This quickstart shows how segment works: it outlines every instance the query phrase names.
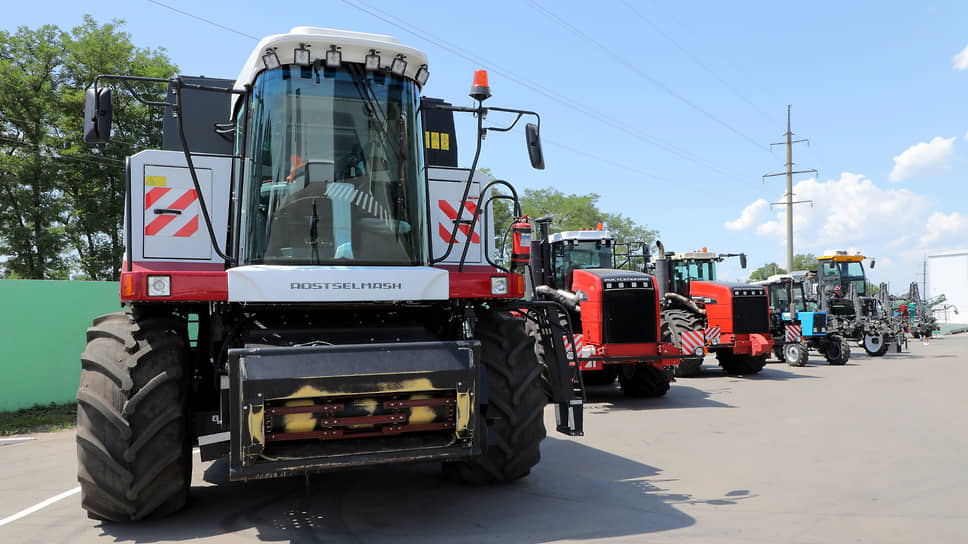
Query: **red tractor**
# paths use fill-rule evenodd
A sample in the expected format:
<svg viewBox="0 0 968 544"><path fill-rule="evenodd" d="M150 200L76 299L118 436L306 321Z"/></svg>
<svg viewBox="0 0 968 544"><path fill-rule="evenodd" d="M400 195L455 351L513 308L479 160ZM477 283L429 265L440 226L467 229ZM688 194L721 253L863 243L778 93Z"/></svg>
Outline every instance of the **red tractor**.
<svg viewBox="0 0 968 544"><path fill-rule="evenodd" d="M103 145L110 138L111 92L102 82L119 80L138 100L167 109L162 150L144 151L128 158L124 256L120 290L124 311L97 318L88 330L78 393L78 472L84 510L97 519L128 521L170 513L184 506L190 488L193 446L199 446L202 461L224 458L230 480L251 480L368 465L436 460L450 477L475 483L505 482L525 476L540 459L539 444L546 434L542 415L550 394L562 412L561 432L581 435L581 399L567 362L541 369L520 314L538 321L549 306L524 302L524 276L495 266L487 244L494 248L481 201L492 185L476 169L483 137L490 130L507 131L530 111L483 106L490 93L484 72L474 77L472 108L420 101L429 74L426 56L388 36L299 27L261 40L234 81L100 76L88 91L84 122L86 142ZM426 154L450 147L454 130L424 129L422 115L432 111L473 113L477 120L477 146L472 168L426 168ZM525 126L532 167L543 168L537 124ZM486 114L516 114L510 126L483 126ZM168 92L155 99L143 95L149 83L168 84Z"/></svg>
<svg viewBox="0 0 968 544"><path fill-rule="evenodd" d="M752 374L761 371L773 349L767 291L761 286L717 281L715 264L728 257L739 256L742 268L746 266L746 254L717 254L705 251L682 253L666 252L662 244L658 242L658 256L651 262L662 298L662 322L664 335L683 351L683 355L676 376L698 376L706 351L714 353L724 371L731 374Z"/></svg>
<svg viewBox="0 0 968 544"><path fill-rule="evenodd" d="M614 237L606 230L584 230L548 234L550 218L538 219L539 235L533 242L531 253L532 280L535 285L535 295L538 299L559 301L568 309L567 319L574 331L574 353L585 385L611 384L618 378L625 395L635 397L652 397L665 395L673 379L674 369L679 363L679 349L660 338L660 304L655 277L641 272L614 269L613 264Z"/></svg>

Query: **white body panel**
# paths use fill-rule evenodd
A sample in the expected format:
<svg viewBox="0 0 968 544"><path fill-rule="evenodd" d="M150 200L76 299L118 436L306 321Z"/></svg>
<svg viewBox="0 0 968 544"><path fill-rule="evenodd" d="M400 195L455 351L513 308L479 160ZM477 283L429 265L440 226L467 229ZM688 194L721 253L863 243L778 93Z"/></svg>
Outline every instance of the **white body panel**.
<svg viewBox="0 0 968 544"><path fill-rule="evenodd" d="M213 250L198 198L183 152L152 150L138 153L129 158L131 180L130 193L130 223L124 231L131 234L132 262L139 263L183 261L188 262L223 263ZM231 157L192 156L200 186L219 243L224 250L227 227L231 169Z"/></svg>
<svg viewBox="0 0 968 544"><path fill-rule="evenodd" d="M958 309L959 315L952 311L935 314L940 323L968 323L968 250L961 250L927 257L927 286L923 295L927 299L943 294L946 298L945 304L952 305ZM935 308L942 308L942 304Z"/></svg>
<svg viewBox="0 0 968 544"><path fill-rule="evenodd" d="M428 176L431 214L430 232L435 260L445 253L459 207L458 206L468 175L468 169L430 168ZM486 230L484 210L471 234L469 224L458 230L457 239L448 258L442 262L446 264L455 264L459 263L464 244L470 234L471 241L465 262L468 265L488 265L483 253L485 240L493 261L495 253L493 215L488 213ZM463 220L472 220L475 208L482 203L481 188L489 182L489 178L478 171L475 175L461 218Z"/></svg>
<svg viewBox="0 0 968 544"><path fill-rule="evenodd" d="M447 270L429 267L303 266L250 265L228 269L228 300L234 302L352 302L426 300L446 300L449 296L449 275Z"/></svg>

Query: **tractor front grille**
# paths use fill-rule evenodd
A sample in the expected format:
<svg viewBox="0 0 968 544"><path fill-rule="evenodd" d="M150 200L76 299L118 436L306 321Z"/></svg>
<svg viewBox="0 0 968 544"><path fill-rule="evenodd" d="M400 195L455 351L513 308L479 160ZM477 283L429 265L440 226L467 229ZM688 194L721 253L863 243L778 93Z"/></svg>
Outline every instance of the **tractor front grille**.
<svg viewBox="0 0 968 544"><path fill-rule="evenodd" d="M603 335L605 344L653 343L658 341L658 328L656 312L656 292L652 289L631 288L633 289L605 289L603 296Z"/></svg>
<svg viewBox="0 0 968 544"><path fill-rule="evenodd" d="M767 296L765 294L734 296L733 301L733 332L736 334L769 333L770 328Z"/></svg>
<svg viewBox="0 0 968 544"><path fill-rule="evenodd" d="M813 323L814 333L821 333L826 327L826 314L822 313L814 313Z"/></svg>

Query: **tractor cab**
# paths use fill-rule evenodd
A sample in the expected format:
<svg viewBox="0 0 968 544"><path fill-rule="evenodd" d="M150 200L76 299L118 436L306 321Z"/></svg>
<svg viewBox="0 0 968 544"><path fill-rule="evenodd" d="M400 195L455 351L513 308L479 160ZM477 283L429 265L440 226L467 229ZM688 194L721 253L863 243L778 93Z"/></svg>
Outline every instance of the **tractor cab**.
<svg viewBox="0 0 968 544"><path fill-rule="evenodd" d="M684 294L689 292L689 283L693 281L716 281L716 262L721 259L715 253L706 251L698 252L676 253L670 257L671 265L671 272L670 281L673 292Z"/></svg>
<svg viewBox="0 0 968 544"><path fill-rule="evenodd" d="M849 255L846 251L838 250L817 258L818 262L817 274L821 289L836 296L847 296L852 286L858 296L868 296L865 272L862 262L866 257L858 253Z"/></svg>
<svg viewBox="0 0 968 544"><path fill-rule="evenodd" d="M575 270L593 269L607 269L612 267L615 239L608 230L594 230L568 231L550 235L548 242L550 247L552 287L572 290L573 279Z"/></svg>

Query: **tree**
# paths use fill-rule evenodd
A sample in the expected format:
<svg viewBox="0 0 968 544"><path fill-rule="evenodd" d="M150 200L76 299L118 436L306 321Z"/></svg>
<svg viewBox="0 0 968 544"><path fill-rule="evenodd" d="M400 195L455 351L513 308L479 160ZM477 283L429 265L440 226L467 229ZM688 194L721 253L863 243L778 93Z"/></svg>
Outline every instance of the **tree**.
<svg viewBox="0 0 968 544"><path fill-rule="evenodd" d="M162 109L143 106L125 92L116 92L113 113L114 138L110 144L91 148L82 142L82 115L85 90L98 74L115 73L167 78L177 71L162 50L136 49L128 34L119 30L123 20L101 25L85 15L83 24L66 33L51 25L34 30L21 27L15 35L0 31L0 253L10 257L3 265L8 275L37 279L67 277L73 268L74 275L91 279L118 279L123 251L122 234L125 185L124 171L125 157L143 148L160 147ZM138 84L133 87L148 100L164 100L166 90L162 84Z"/></svg>
<svg viewBox="0 0 968 544"><path fill-rule="evenodd" d="M551 232L556 232L594 228L600 223L606 226L619 242L638 242L653 243L658 234L657 230L650 229L621 214L601 211L598 207L599 194L591 193L583 195L567 194L551 187L542 189L525 189L519 196L523 213L534 219L547 215L552 216ZM511 223L512 213L510 200L496 200L494 207L496 243L499 257L507 259L504 235ZM490 169L481 169L485 173L491 177Z"/></svg>
<svg viewBox="0 0 968 544"><path fill-rule="evenodd" d="M788 272L773 261L755 270L750 274L749 279L750 282L755 281L761 281L766 280L769 276L777 274L785 274Z"/></svg>
<svg viewBox="0 0 968 544"><path fill-rule="evenodd" d="M817 264L816 256L810 252L805 254L795 254L793 261L793 271L804 270L816 270Z"/></svg>

